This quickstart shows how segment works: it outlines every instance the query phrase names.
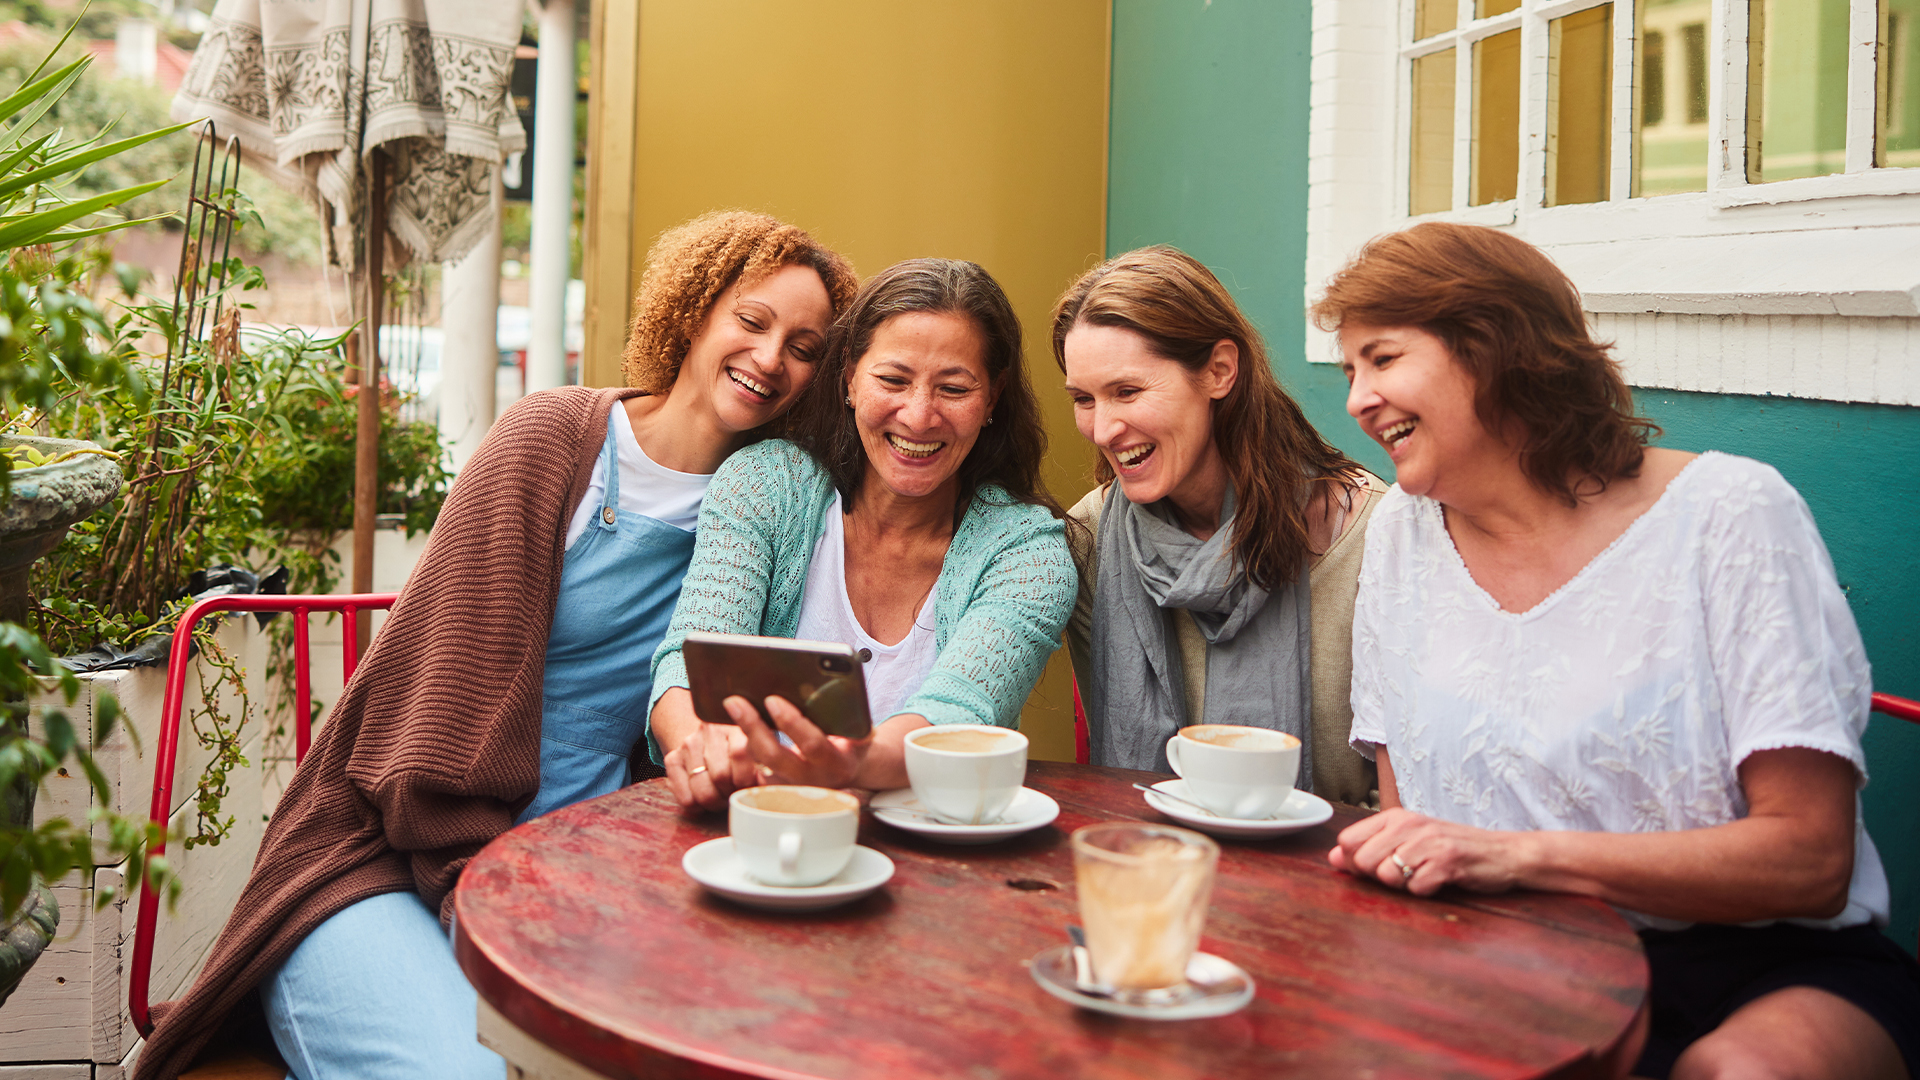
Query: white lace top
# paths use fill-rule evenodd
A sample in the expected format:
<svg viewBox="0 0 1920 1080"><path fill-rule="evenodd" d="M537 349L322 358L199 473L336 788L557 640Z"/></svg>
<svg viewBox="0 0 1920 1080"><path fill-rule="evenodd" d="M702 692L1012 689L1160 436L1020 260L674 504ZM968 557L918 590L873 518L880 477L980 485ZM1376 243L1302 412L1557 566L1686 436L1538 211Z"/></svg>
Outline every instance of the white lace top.
<svg viewBox="0 0 1920 1080"><path fill-rule="evenodd" d="M1401 804L1414 811L1480 828L1640 832L1708 827L1743 817L1748 808L1735 771L1748 754L1802 746L1843 756L1867 780L1860 740L1869 712L1870 677L1861 639L1805 502L1772 467L1747 459L1708 452L1688 464L1654 505L1570 581L1526 613L1507 613L1473 581L1445 529L1439 503L1392 488L1376 510L1369 531L1353 625L1352 741L1366 755L1378 744L1389 749ZM1849 904L1835 920L1792 920L1820 927L1886 922L1889 896L1884 869L1863 826L1858 825ZM1639 925L1674 929L1684 924L1625 911Z"/></svg>
<svg viewBox="0 0 1920 1080"><path fill-rule="evenodd" d="M836 492L825 516L825 528L815 545L802 598L795 638L846 644L866 654L863 671L871 719L876 726L902 711L901 706L919 690L933 667L938 655L932 590L926 597L907 636L889 646L868 635L855 616L847 590L844 519L841 499Z"/></svg>

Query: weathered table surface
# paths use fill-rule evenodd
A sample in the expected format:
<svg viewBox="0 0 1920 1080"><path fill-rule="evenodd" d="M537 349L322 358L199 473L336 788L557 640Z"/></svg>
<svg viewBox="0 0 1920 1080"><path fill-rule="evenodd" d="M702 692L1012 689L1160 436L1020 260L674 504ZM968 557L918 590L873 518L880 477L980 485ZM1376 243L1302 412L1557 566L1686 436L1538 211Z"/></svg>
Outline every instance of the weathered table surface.
<svg viewBox="0 0 1920 1080"><path fill-rule="evenodd" d="M1060 943L1077 916L1068 833L1092 821L1159 818L1128 785L1151 774L1034 761L1027 782L1058 800L1063 812L1052 827L986 847L944 847L865 818L860 842L888 853L898 870L885 889L856 903L818 913L764 913L706 894L679 867L686 849L726 831L725 815L682 816L660 780L556 812L503 835L470 862L457 889L456 956L485 1003L536 1040L605 1077L1114 1077L1508 1077L1594 1074L1596 1057L1619 1043L1644 999L1647 968L1635 934L1602 903L1543 893L1421 899L1332 871L1324 858L1338 830L1363 812L1343 807L1326 826L1266 842L1225 841L1202 948L1237 962L1257 980L1256 1000L1231 1017L1173 1022L1132 1021L1083 1011L1046 995L1025 970L1029 958Z"/></svg>

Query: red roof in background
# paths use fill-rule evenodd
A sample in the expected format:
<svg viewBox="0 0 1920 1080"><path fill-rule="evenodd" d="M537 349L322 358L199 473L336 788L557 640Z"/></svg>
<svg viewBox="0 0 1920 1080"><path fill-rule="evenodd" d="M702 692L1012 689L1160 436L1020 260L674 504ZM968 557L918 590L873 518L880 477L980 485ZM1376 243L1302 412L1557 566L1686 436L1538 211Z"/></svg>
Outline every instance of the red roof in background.
<svg viewBox="0 0 1920 1080"><path fill-rule="evenodd" d="M170 95L178 91L193 55L190 51L182 49L163 39L156 46L155 82ZM19 20L0 22L0 46L19 45L42 51L51 48L58 37ZM116 55L117 43L111 38L78 43L95 59L95 68L107 77L115 77L117 73Z"/></svg>
<svg viewBox="0 0 1920 1080"><path fill-rule="evenodd" d="M156 47L155 81L170 94L177 93L194 54L162 39ZM96 66L107 74L117 74L116 59L117 43L113 40L96 40L84 42L84 47L96 60Z"/></svg>

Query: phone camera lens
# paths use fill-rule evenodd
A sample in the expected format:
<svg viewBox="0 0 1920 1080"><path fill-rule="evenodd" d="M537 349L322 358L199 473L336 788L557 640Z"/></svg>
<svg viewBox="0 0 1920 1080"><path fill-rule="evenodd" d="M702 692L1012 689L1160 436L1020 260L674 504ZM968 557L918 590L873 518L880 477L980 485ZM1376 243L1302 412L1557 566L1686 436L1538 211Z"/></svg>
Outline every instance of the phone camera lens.
<svg viewBox="0 0 1920 1080"><path fill-rule="evenodd" d="M845 659L834 657L820 657L819 664L822 669L830 672L843 673L850 670L850 666Z"/></svg>

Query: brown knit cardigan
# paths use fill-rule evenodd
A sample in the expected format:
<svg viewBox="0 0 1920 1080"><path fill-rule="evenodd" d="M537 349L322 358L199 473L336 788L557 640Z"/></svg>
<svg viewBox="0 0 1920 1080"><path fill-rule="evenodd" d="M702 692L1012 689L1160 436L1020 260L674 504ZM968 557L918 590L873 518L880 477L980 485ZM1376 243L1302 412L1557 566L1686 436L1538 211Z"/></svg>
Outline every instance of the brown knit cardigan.
<svg viewBox="0 0 1920 1080"><path fill-rule="evenodd" d="M590 482L613 403L639 392L569 387L528 396L505 413L466 467L434 526L429 544L363 662L293 777L266 830L249 880L195 984L181 1000L154 1006L156 1026L135 1067L137 1080L172 1080L186 1069L238 1003L285 960L308 933L336 912L373 895L411 889L449 916L452 888L468 859L508 827L537 792L543 666L571 515Z"/></svg>

